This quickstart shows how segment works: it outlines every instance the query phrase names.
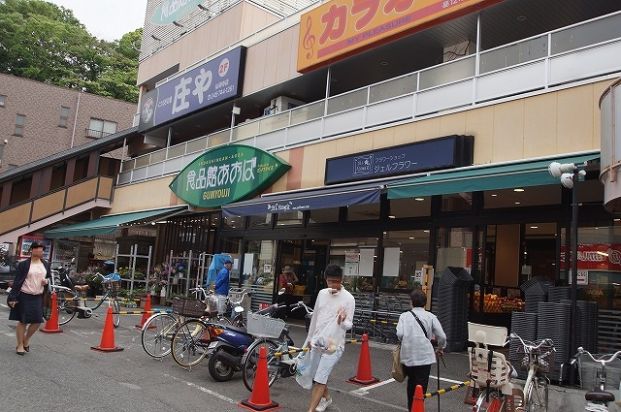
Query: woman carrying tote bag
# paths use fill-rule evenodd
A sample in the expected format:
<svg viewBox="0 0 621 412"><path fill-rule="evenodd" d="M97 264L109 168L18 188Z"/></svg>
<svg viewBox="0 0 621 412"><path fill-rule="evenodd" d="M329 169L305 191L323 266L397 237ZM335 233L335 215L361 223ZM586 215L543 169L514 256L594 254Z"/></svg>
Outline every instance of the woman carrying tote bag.
<svg viewBox="0 0 621 412"><path fill-rule="evenodd" d="M413 309L401 314L397 326L397 335L401 342L400 360L403 367L404 374L408 377L407 391L408 411L411 410L416 385L421 385L426 394L431 367L436 361L434 348L431 342L433 336L437 342L440 351L446 346L446 336L439 321L435 315L425 310L427 298L424 292L419 289L414 289L410 295Z"/></svg>

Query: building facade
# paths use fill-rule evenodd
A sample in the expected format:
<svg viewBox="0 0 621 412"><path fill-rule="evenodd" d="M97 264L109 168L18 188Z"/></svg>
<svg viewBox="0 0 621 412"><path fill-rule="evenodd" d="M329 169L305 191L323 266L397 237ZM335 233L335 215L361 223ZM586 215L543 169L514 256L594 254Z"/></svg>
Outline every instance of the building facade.
<svg viewBox="0 0 621 412"><path fill-rule="evenodd" d="M12 167L20 166L70 148L75 147L131 127L136 109L135 104L51 85L6 74L0 74L0 123L2 127L0 133L0 174Z"/></svg>
<svg viewBox="0 0 621 412"><path fill-rule="evenodd" d="M621 242L621 220L606 210L600 174L600 97L621 74L621 6L614 1L552 0L364 2L337 0L279 13L249 0L216 4L214 9L201 2L187 2L173 9L168 1L154 0L148 3L139 78L141 88L139 137L128 142L131 158L122 161L109 214L125 221L125 230L138 230L153 263L183 264L183 276L176 276L177 291L203 279L206 260L215 253L231 254L240 283L256 285L271 297L278 290L280 269L292 264L300 280L294 293L311 301L321 286L322 269L331 262L344 267L347 286L362 299L366 293L398 303L417 282L429 287L450 268L462 268L473 279L469 295L471 319L506 324L511 311L523 309L524 287L536 278L564 288L570 284L572 193L547 172L551 162L576 164L585 172L575 183L579 205L577 276L581 299L596 301L600 309L621 314L621 269L616 258ZM244 155L248 147L262 150L290 167L268 187L239 187L272 168L269 164ZM80 232L60 225L47 235L58 238ZM133 213L151 211L157 217L132 220Z"/></svg>

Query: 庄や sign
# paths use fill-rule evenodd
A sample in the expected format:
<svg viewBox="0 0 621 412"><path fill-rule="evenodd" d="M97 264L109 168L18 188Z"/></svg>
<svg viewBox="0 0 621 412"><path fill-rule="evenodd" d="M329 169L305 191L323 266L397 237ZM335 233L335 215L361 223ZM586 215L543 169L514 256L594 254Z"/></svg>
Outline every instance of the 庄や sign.
<svg viewBox="0 0 621 412"><path fill-rule="evenodd" d="M386 41L430 26L442 20L457 17L501 0L332 0L302 15L300 25L297 67L298 72L305 72L363 49L381 41Z"/></svg>
<svg viewBox="0 0 621 412"><path fill-rule="evenodd" d="M182 18L193 10L195 10L199 4L203 3L204 0L164 0L154 11L151 17L151 23L158 25L165 25L173 23L173 21L177 21Z"/></svg>
<svg viewBox="0 0 621 412"><path fill-rule="evenodd" d="M244 64L245 48L239 47L203 64L190 71L171 80L144 94L141 100L139 131L142 131L232 98L238 97L241 93L242 83L241 78Z"/></svg>
<svg viewBox="0 0 621 412"><path fill-rule="evenodd" d="M207 151L196 159L180 172L170 185L171 190L180 198L191 205L202 208L210 208L217 207L253 196L270 186L289 169L290 165L271 154L255 147L240 145L229 145L220 147Z"/></svg>

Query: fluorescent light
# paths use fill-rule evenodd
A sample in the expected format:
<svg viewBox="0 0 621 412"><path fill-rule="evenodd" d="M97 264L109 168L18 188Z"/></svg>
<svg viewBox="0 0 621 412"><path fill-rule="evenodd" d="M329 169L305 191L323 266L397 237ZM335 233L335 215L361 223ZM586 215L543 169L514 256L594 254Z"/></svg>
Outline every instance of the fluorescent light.
<svg viewBox="0 0 621 412"><path fill-rule="evenodd" d="M516 188L512 190L515 192L522 192L526 191L522 188Z"/></svg>
<svg viewBox="0 0 621 412"><path fill-rule="evenodd" d="M416 238L414 236L410 236L409 238L410 240L414 240Z"/></svg>
<svg viewBox="0 0 621 412"><path fill-rule="evenodd" d="M430 233L430 231L428 230L423 230L424 233Z"/></svg>
<svg viewBox="0 0 621 412"><path fill-rule="evenodd" d="M423 198L418 197L413 200L417 201L421 202L424 201L424 198Z"/></svg>
<svg viewBox="0 0 621 412"><path fill-rule="evenodd" d="M518 201L517 201L513 203L515 203L515 205L519 205L522 203Z"/></svg>
<svg viewBox="0 0 621 412"><path fill-rule="evenodd" d="M491 197L496 197L499 195L495 194L491 194Z"/></svg>
<svg viewBox="0 0 621 412"><path fill-rule="evenodd" d="M397 217L394 215L389 215L388 218L390 219L394 219Z"/></svg>
<svg viewBox="0 0 621 412"><path fill-rule="evenodd" d="M530 226L530 229L537 229L540 227L536 226Z"/></svg>

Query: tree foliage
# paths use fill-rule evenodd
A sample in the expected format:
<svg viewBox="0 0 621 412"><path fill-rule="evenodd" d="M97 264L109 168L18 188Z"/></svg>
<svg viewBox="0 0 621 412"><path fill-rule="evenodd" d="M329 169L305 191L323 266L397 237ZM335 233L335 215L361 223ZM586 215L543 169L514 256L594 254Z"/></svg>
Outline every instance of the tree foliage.
<svg viewBox="0 0 621 412"><path fill-rule="evenodd" d="M64 87L73 88L100 95L136 102L138 95L136 84L138 60L142 28L126 34L119 40L112 42L100 40L91 35L73 14L72 11L41 0L0 0L0 72L7 73Z"/></svg>

